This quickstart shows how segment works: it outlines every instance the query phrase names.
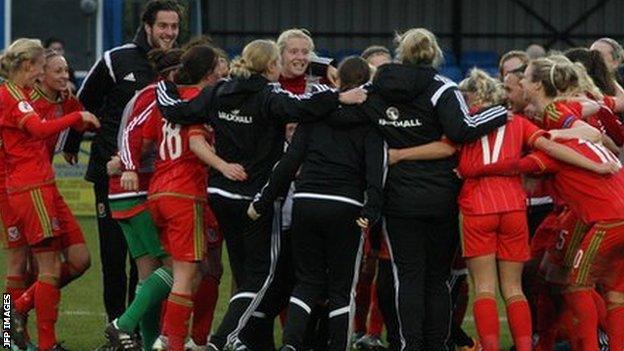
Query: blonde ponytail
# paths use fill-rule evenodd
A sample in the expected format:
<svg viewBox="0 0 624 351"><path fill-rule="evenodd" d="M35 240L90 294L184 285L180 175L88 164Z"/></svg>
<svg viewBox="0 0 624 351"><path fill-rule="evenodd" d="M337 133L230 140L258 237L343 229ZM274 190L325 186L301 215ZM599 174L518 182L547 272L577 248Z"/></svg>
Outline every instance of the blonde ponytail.
<svg viewBox="0 0 624 351"><path fill-rule="evenodd" d="M265 72L271 63L279 59L279 51L276 43L270 40L255 40L246 45L240 57L235 58L232 62L230 71L231 75L245 78L249 78L253 74L261 74Z"/></svg>

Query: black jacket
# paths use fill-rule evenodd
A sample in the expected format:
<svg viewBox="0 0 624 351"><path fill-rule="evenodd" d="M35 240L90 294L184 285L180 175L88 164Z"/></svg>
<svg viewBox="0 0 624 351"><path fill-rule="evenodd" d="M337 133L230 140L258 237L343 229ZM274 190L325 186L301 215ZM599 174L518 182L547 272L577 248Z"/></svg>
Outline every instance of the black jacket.
<svg viewBox="0 0 624 351"><path fill-rule="evenodd" d="M506 123L506 109L502 106L496 106L485 110L478 114L470 116L467 106L456 84L439 74L434 68L400 64L388 64L380 67L374 79L368 99L364 106L369 118L379 129L389 148L406 148L440 140L444 135L455 143L462 143L471 141ZM453 156L445 159L426 161L403 161L389 167L385 188L384 213L392 216L405 217L424 216L442 217L457 214L457 198L460 182L452 170L457 166L457 158Z"/></svg>
<svg viewBox="0 0 624 351"><path fill-rule="evenodd" d="M291 122L317 120L338 107L338 92L327 87L319 87L319 91L312 94L294 95L282 89L279 84L270 82L262 76L257 74L247 78L236 78L222 81L214 87L207 87L195 98L187 102L180 100L175 85L169 82L159 82L157 89L157 102L162 115L171 122L182 124L210 123L215 131L215 145L216 153L227 162L242 164L248 176L248 180L243 182L229 180L218 171L212 169L209 186L209 192L234 199L251 200L266 182L273 167L283 154L285 124Z"/></svg>
<svg viewBox="0 0 624 351"><path fill-rule="evenodd" d="M287 152L274 169L268 182L254 200L254 207L258 213L264 213L277 197L283 197L287 192L290 184L301 164L301 170L296 182L294 197L337 201L355 204L364 204L362 216L369 219L371 224L379 219L383 200L383 181L386 168L387 155L383 139L377 129L365 119L363 124L343 127L332 125L327 121L302 124L298 126ZM340 114L363 115L363 110L361 106L342 106Z"/></svg>
<svg viewBox="0 0 624 351"><path fill-rule="evenodd" d="M117 152L117 135L123 109L135 93L154 81L157 75L151 66L147 58L147 52L152 49L147 42L145 33L142 28L138 32L133 42L112 49L105 52L102 57L91 69L85 79L78 93L78 98L87 110L96 115L101 123L101 128L97 133L92 143L89 164L86 179L92 182L107 181L106 164L112 155ZM65 147L65 151L77 153L81 139L81 134L71 133Z"/></svg>

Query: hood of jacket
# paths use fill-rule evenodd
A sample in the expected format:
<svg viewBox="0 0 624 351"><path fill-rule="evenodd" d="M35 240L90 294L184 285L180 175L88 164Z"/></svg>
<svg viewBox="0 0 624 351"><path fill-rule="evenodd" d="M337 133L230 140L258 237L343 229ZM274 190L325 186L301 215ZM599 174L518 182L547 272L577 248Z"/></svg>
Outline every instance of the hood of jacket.
<svg viewBox="0 0 624 351"><path fill-rule="evenodd" d="M425 91L431 84L434 77L438 72L433 68L429 66L422 66L394 63L391 63L380 66L374 79L372 90L379 94L387 101L392 101L401 102L410 101Z"/></svg>
<svg viewBox="0 0 624 351"><path fill-rule="evenodd" d="M224 84L219 87L218 94L219 96L238 95L243 94L245 95L258 92L264 90L270 82L270 81L263 76L259 74L252 74L249 78L239 77L233 77Z"/></svg>

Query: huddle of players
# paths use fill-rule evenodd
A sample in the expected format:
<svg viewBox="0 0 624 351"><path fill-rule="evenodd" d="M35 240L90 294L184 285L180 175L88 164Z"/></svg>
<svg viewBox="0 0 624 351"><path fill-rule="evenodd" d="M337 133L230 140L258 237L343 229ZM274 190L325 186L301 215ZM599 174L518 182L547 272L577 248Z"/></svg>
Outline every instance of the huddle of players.
<svg viewBox="0 0 624 351"><path fill-rule="evenodd" d="M218 50L202 43L150 54L161 80L177 83L181 99L194 99L195 105L178 100L171 84L159 84L164 93L157 94L157 83L144 89L126 106L118 138L119 157L109 162L111 206L123 228L134 234L127 239L134 257L150 256L145 266L152 267L128 312L107 327L107 335L117 349L141 349L133 332L139 324L144 344L176 350L205 348L216 302L220 267L220 231L207 200L206 190L210 184L212 201L225 202L218 208L233 210L221 227L240 225L228 231L258 234L257 245L237 252L248 255L267 241L262 235L276 239L265 245L279 247L279 240L270 234L275 225L268 214L281 212L280 208L247 207L267 180L275 161L282 156L283 128L287 122L327 120L298 130L299 161L278 180L287 184L303 161L303 191L298 189L298 207L293 212L294 237L305 228L311 232L293 239L298 279L291 300L285 343L291 350L299 347L309 311L323 293L323 283L328 281L321 266L306 274L302 282L301 262L313 267L320 256L305 252L317 226L334 217L348 234L339 259L324 269L332 270L349 261L351 269L331 276L341 293L330 296L330 348L345 348L349 341L353 284L357 282L362 238L356 223L365 228L377 220L380 210L380 195L383 157L355 161L350 176L355 184L344 184L348 196L317 193L336 185L332 167L321 164L320 174L313 164L336 156L323 147L323 140L343 134L342 141L353 137L351 155L372 156L382 143L365 121L344 122L346 108L337 113L338 100L345 104L363 102L367 95L360 89L341 92L311 84L315 92L297 96L270 84L280 79L280 48L270 41L257 40L247 45L240 59L231 64L232 79L218 84L220 90L208 88L228 74ZM560 54L511 67L503 76L514 115L504 125L477 140L459 147L459 174L465 179L460 198L463 253L476 290L474 313L481 344L485 350L498 350L498 315L494 298L498 276L517 350L532 349L531 314L520 283L523 261L543 257L540 271L544 278L536 292L538 349L550 350L559 333L564 333L578 350L596 350L598 325L607 332L612 350L624 349L624 301L622 257L623 185L616 153L623 140L621 127L612 112L621 110L621 88L609 80L615 96L604 95L594 82L605 82L599 67L583 68ZM50 160L59 134L69 126L81 130L99 127L96 117L82 110L73 97L65 95L66 63L54 52L45 53L36 40L18 39L6 50L2 60L4 75L1 129L6 189L2 209L10 262L7 289L15 301L15 343L26 348L25 315L35 308L40 350L63 350L53 335L61 288L88 268L88 255L80 229L56 189ZM252 269L231 257L231 262L243 265L234 271L240 292L232 298L227 316L208 347L219 350L227 344L241 344L247 322L263 327L262 314L275 317L258 297L266 284L281 277L272 271L265 280L254 281ZM556 210L541 224L529 249L525 196L518 173L553 173L544 181L557 201ZM475 70L460 86L467 98L469 113L503 102L500 83ZM341 91L367 83L372 72L359 58L348 58L338 70ZM250 125L248 141L264 141L245 148L246 155L236 155L226 142L236 140L228 124ZM392 161L416 159L419 146L389 151ZM37 281L28 287L26 273L28 247L33 254L38 272ZM599 61L595 53L580 50L567 56L586 64ZM444 140L434 146L440 155L455 146ZM277 263L262 257L256 262L274 272ZM315 240L337 242L337 233L325 233ZM245 294L245 284L259 284L254 295ZM430 46L437 46L430 33L420 29ZM179 122L187 119L193 126L170 122L177 110ZM250 90L259 100L245 106ZM192 314L192 337L184 346ZM563 296L564 306L558 306L554 292ZM522 157L527 147L541 150ZM319 200L344 204L318 206ZM511 102L513 88L523 91ZM369 198L360 214L365 189ZM258 118L265 118L265 128L258 127ZM205 164L213 170L209 182ZM156 339L159 329L168 339ZM165 300L161 326L160 308ZM167 107L171 116L160 115ZM309 218L323 208L318 218Z"/></svg>
<svg viewBox="0 0 624 351"><path fill-rule="evenodd" d="M496 269L491 262L496 256L502 295L507 303L507 315L516 349L531 350L531 317L521 287L522 263L529 260L524 273L531 283L523 288L529 293L537 339L535 350L552 350L557 339L567 339L574 350L599 350L598 329L606 332L610 350L624 349L624 302L622 252L622 199L623 180L618 157L622 143L622 126L615 113L622 111L623 90L617 82L614 71L618 65L606 65L619 56L617 43L607 38L595 42L591 50L579 48L529 61L524 53L515 51L504 55L500 63L503 84L476 70L460 85L470 105L475 108L506 99L513 115L506 126L480 140L473 150L467 144L461 147L458 172L466 179L459 198L463 219L463 251L475 288L474 317L483 350L498 350L498 315L493 297ZM552 198L555 206L534 233L529 248L524 197L518 175L522 173L539 174L539 178L526 178L532 198ZM582 165L566 160L586 170L553 160L553 150L543 149L534 139L540 133L607 167L612 167L610 174L600 175L592 172L605 172L590 165ZM518 138L523 139L528 146L542 150L523 155L521 143L515 145L516 155L504 154L511 149L510 143L519 143ZM512 132L512 126L528 120L543 128ZM466 195L475 190L485 195L468 200ZM504 219L515 214L519 217L510 221ZM519 300L523 302L522 312L518 312Z"/></svg>

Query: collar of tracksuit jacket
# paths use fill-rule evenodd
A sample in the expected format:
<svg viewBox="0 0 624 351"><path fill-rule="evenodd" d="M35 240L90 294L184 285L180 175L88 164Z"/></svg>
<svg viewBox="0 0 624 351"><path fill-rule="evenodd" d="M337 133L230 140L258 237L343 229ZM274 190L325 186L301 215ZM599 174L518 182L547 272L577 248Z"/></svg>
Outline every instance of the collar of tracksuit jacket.
<svg viewBox="0 0 624 351"><path fill-rule="evenodd" d="M427 66L413 65L394 63L390 63L380 66L373 81L372 90L380 94L387 102L402 102L411 101L429 87L437 72L434 68Z"/></svg>
<svg viewBox="0 0 624 351"><path fill-rule="evenodd" d="M136 32L133 41L133 43L147 55L148 52L153 49L150 45L147 39L147 34L142 24L139 29L138 28Z"/></svg>

